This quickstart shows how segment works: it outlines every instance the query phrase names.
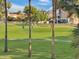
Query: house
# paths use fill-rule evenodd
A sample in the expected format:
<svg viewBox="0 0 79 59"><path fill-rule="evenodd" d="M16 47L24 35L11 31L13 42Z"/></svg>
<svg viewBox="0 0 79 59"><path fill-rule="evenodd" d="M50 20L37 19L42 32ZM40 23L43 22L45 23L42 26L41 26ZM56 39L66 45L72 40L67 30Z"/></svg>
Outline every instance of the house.
<svg viewBox="0 0 79 59"><path fill-rule="evenodd" d="M56 15L56 21L54 22L59 23L69 23L68 12L61 9L62 10L58 9L57 8ZM48 17L51 18L52 18L52 13L51 9L48 13Z"/></svg>
<svg viewBox="0 0 79 59"><path fill-rule="evenodd" d="M19 18L22 18L20 19L27 17L28 15L24 13L8 13L8 17L11 17L15 20Z"/></svg>
<svg viewBox="0 0 79 59"><path fill-rule="evenodd" d="M63 10L62 8L61 11L58 9L57 8L56 15L57 13L56 20L55 22L58 23L63 23L74 24L78 24L79 23L79 19L76 14L73 14L69 17L68 18L69 14L68 12ZM51 18L52 18L53 14L52 16L52 11L50 9L48 12L48 17Z"/></svg>

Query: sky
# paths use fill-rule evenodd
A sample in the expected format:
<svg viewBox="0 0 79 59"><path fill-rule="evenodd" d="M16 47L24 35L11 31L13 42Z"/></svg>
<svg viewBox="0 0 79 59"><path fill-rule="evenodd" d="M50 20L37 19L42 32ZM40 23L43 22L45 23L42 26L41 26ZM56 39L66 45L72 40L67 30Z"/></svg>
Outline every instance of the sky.
<svg viewBox="0 0 79 59"><path fill-rule="evenodd" d="M23 11L24 8L27 4L28 6L28 0L6 0L10 2L11 2L12 5L10 9L8 10L11 12ZM51 0L32 0L31 4L33 5L31 6L34 6L38 8L39 9L47 10L51 9Z"/></svg>

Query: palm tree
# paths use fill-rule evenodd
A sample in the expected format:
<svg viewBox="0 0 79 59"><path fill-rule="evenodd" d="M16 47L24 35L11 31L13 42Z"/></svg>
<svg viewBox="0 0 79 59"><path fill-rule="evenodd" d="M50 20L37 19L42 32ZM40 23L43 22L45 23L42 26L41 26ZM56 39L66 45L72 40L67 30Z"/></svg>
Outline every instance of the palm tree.
<svg viewBox="0 0 79 59"><path fill-rule="evenodd" d="M68 11L69 15L69 18L72 14L76 14L78 12L74 12L78 10L76 10L76 5L75 7L76 4L79 0L59 0L60 8L62 8L64 10Z"/></svg>
<svg viewBox="0 0 79 59"><path fill-rule="evenodd" d="M54 48L55 50L55 33L53 32L55 32L54 28L56 17L56 11L57 7L56 9L57 0L52 0L52 4L53 10L52 8L52 13L53 17L52 15L53 20L51 21L52 31L52 54L51 59L56 59L55 52Z"/></svg>
<svg viewBox="0 0 79 59"><path fill-rule="evenodd" d="M32 41L31 38L32 40L31 35L31 28L32 30L31 25L32 27L31 22L32 22L31 17L31 0L29 0L29 12L28 16L29 20L29 40L28 53L28 57L31 57L32 55L32 48L31 47Z"/></svg>
<svg viewBox="0 0 79 59"><path fill-rule="evenodd" d="M7 5L6 0L4 0L5 10L5 45L4 52L8 52L8 45L7 42L8 44L7 39L7 19L8 21L7 12Z"/></svg>

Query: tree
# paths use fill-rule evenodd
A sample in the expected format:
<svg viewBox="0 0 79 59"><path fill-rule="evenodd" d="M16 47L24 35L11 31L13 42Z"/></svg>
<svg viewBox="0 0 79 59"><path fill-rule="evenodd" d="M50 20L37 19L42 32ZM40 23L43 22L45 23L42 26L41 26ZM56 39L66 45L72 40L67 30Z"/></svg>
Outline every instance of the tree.
<svg viewBox="0 0 79 59"><path fill-rule="evenodd" d="M36 9L34 6L31 6L31 10L30 12L33 16L37 11L37 7ZM29 6L25 6L24 11L24 13L29 14L29 10Z"/></svg>
<svg viewBox="0 0 79 59"><path fill-rule="evenodd" d="M64 10L68 11L69 15L69 17L74 13L78 15L77 11L78 11L76 8L76 4L79 0L59 0L60 8L62 8Z"/></svg>
<svg viewBox="0 0 79 59"><path fill-rule="evenodd" d="M5 12L4 11L4 0L0 0L0 19L4 19L3 18ZM7 8L8 10L11 6L11 3L9 2L7 2Z"/></svg>
<svg viewBox="0 0 79 59"><path fill-rule="evenodd" d="M18 11L17 14L21 14L21 11Z"/></svg>
<svg viewBox="0 0 79 59"><path fill-rule="evenodd" d="M47 12L43 10L38 10L36 7L32 6L31 7L31 13L32 17L31 15L32 23L34 22L37 23L39 21L46 21L48 18ZM28 12L28 7L27 5L24 9L24 13L28 14L29 10Z"/></svg>
<svg viewBox="0 0 79 59"><path fill-rule="evenodd" d="M12 5L11 2L7 2L7 8L10 9Z"/></svg>
<svg viewBox="0 0 79 59"><path fill-rule="evenodd" d="M8 52L8 41L7 43L8 39L7 36L8 38L7 33L7 19L8 21L7 12L7 7L6 0L4 0L4 4L5 8L4 7L5 11L5 43L4 52Z"/></svg>
<svg viewBox="0 0 79 59"><path fill-rule="evenodd" d="M3 15L3 0L0 0L0 19L2 19Z"/></svg>
<svg viewBox="0 0 79 59"><path fill-rule="evenodd" d="M7 23L8 19L7 10L8 6L7 8L7 1L6 0L2 0L4 1L4 5L3 3L4 7L5 12L4 10L5 18L5 43L4 52L8 52L8 36L7 31L8 33L7 28Z"/></svg>
<svg viewBox="0 0 79 59"><path fill-rule="evenodd" d="M31 20L34 21L38 19L36 19L37 17L36 16L38 11L36 7L32 6L31 7L30 13L31 15ZM25 12L29 17L29 6L25 6L24 10L24 14Z"/></svg>
<svg viewBox="0 0 79 59"><path fill-rule="evenodd" d="M75 7L75 12L77 15L79 19L79 5L74 5Z"/></svg>
<svg viewBox="0 0 79 59"><path fill-rule="evenodd" d="M34 22L35 21L37 22L40 21L47 21L48 17L47 12L43 10L40 11L39 9L32 17Z"/></svg>
<svg viewBox="0 0 79 59"><path fill-rule="evenodd" d="M71 42L73 42L72 46L77 47L79 44L79 23L77 26L73 31L73 41Z"/></svg>
<svg viewBox="0 0 79 59"><path fill-rule="evenodd" d="M31 36L32 32L31 34L32 28L32 22L31 17L31 13L34 13L32 12L33 8L31 6L31 0L29 0L29 6L27 12L26 10L26 14L28 12L29 25L29 40L28 53L28 57L31 57L32 55L32 38Z"/></svg>
<svg viewBox="0 0 79 59"><path fill-rule="evenodd" d="M69 12L69 17L73 15L71 14L76 14L79 18L79 4L76 3L79 1L79 0L60 0L60 7L65 10ZM79 51L78 53L79 47L79 24L78 22L77 26L73 31L73 38L72 42L74 42L72 44L76 49L75 59L79 59Z"/></svg>
<svg viewBox="0 0 79 59"><path fill-rule="evenodd" d="M52 50L51 59L56 59L55 50L55 32L54 34L55 30L54 29L56 28L54 28L56 17L56 12L57 6L56 8L57 2L57 0L52 0L52 8L53 6L52 13L52 18L51 22L52 34Z"/></svg>
<svg viewBox="0 0 79 59"><path fill-rule="evenodd" d="M25 26L25 21L27 21L26 17L27 19L27 17L19 11L16 13L21 16L19 16L17 17L18 21L21 21L22 23L22 27L24 30Z"/></svg>
<svg viewBox="0 0 79 59"><path fill-rule="evenodd" d="M75 49L76 52L75 57L75 59L79 59L79 51L78 53L79 49L79 24L77 24L77 26L73 31L73 35L72 46L75 47L76 51Z"/></svg>
<svg viewBox="0 0 79 59"><path fill-rule="evenodd" d="M40 18L40 12L38 10L32 17L32 21L34 22L38 22Z"/></svg>
<svg viewBox="0 0 79 59"><path fill-rule="evenodd" d="M48 18L47 12L43 10L40 11L40 15L39 18L40 16L40 21L46 21Z"/></svg>

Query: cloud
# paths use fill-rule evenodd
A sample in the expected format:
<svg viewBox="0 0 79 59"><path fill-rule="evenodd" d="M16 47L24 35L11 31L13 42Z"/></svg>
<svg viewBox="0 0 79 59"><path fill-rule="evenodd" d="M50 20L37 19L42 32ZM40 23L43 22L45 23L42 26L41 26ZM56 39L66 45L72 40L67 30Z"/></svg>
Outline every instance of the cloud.
<svg viewBox="0 0 79 59"><path fill-rule="evenodd" d="M48 3L50 1L48 0L40 0L40 2L44 3Z"/></svg>
<svg viewBox="0 0 79 59"><path fill-rule="evenodd" d="M12 4L11 9L10 7L9 12L12 12L23 11L24 7L24 6L19 5L15 4Z"/></svg>
<svg viewBox="0 0 79 59"><path fill-rule="evenodd" d="M48 5L49 1L50 0L39 0L39 4L42 5Z"/></svg>
<svg viewBox="0 0 79 59"><path fill-rule="evenodd" d="M49 5L46 3L39 3L37 4L44 5Z"/></svg>

